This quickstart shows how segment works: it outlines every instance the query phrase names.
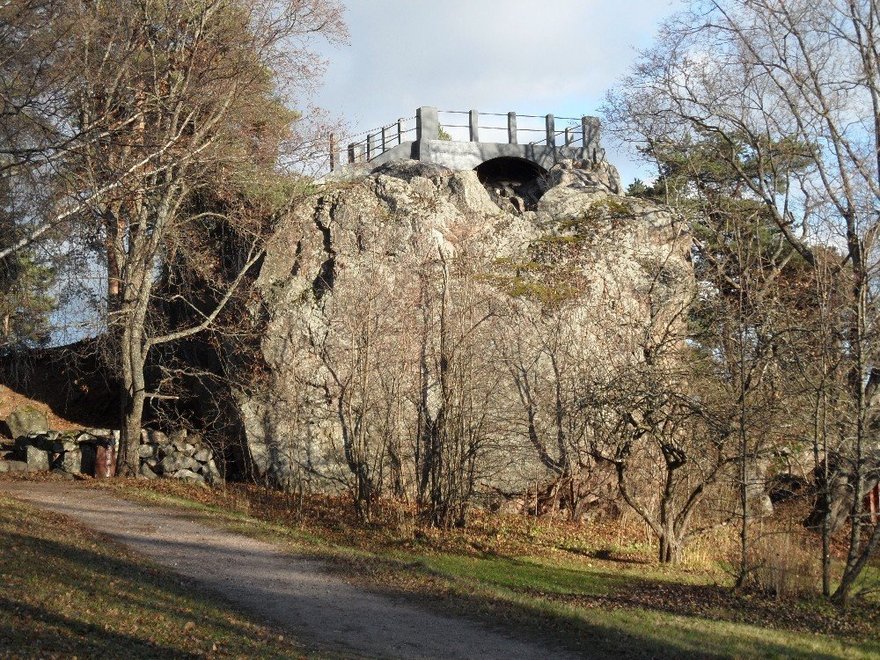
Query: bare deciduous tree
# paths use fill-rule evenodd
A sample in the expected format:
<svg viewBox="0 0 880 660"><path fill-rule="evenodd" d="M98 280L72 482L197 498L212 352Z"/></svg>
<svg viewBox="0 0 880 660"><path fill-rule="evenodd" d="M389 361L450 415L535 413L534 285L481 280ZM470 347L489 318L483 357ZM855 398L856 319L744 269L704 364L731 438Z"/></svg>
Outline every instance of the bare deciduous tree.
<svg viewBox="0 0 880 660"><path fill-rule="evenodd" d="M644 55L611 104L611 118L646 146L678 144L694 138L711 137L717 145L713 155L733 170L754 199L761 203L791 246L811 265L817 265L816 246L826 241L843 249L837 268L847 273L850 287L844 313L836 320L846 339L850 407L845 424L851 475L850 538L848 556L835 600L846 601L868 558L880 541L880 526L867 524L863 509L864 479L880 373L877 369L877 316L875 299L877 211L880 188L880 78L877 43L880 30L880 8L875 0L830 0L820 3L803 0L699 0L664 26L657 45Z"/></svg>

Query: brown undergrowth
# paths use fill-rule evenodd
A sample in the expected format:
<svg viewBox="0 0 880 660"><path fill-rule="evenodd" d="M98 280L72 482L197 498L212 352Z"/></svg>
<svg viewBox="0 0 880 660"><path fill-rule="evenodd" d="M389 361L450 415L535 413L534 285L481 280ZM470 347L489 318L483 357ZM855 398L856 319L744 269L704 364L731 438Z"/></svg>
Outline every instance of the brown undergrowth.
<svg viewBox="0 0 880 660"><path fill-rule="evenodd" d="M435 602L456 610L466 601L465 612L490 613L493 618L519 618L509 600L523 598L550 606L558 604L577 611L650 611L695 619L755 626L769 630L827 635L849 639L871 639L880 629L880 602L863 600L851 610L839 610L816 596L785 597L758 589L735 591L721 555L708 562L709 548L727 548L736 530L722 527L697 543L693 560L674 567L657 565L653 549L639 528L623 529L613 523L586 525L522 516L475 512L467 529L443 532L417 523L412 507L384 502L370 525L358 523L347 497L313 496L298 498L257 486L237 484L211 490L168 481L144 482L118 481L108 485L125 493L141 492L193 502L295 529L300 539L312 539L314 546L356 549L330 556L337 569L366 586ZM768 523L758 531L765 539L791 526L790 522ZM799 530L805 541L819 542L811 533ZM567 625L550 616L542 625ZM784 510L785 516L799 515L798 511Z"/></svg>

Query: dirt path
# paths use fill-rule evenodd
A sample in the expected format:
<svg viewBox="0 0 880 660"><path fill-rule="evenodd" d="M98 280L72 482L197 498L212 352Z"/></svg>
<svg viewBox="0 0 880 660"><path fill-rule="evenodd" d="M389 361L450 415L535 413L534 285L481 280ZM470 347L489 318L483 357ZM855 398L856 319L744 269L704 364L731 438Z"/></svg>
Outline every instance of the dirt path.
<svg viewBox="0 0 880 660"><path fill-rule="evenodd" d="M196 581L232 602L287 630L311 648L348 657L407 658L496 658L500 659L561 658L564 654L507 636L473 622L432 613L404 601L362 590L325 571L321 562L289 555L268 543L213 528L195 521L185 511L135 504L99 491L56 482L0 482L0 491L74 519L109 536L154 561Z"/></svg>

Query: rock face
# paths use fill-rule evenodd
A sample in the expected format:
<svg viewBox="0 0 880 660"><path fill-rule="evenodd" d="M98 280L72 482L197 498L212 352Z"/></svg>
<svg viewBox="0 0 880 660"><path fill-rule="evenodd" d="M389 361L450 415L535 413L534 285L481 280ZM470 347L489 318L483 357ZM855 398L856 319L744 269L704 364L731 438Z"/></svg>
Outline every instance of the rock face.
<svg viewBox="0 0 880 660"><path fill-rule="evenodd" d="M328 485L386 464L392 481L419 479L413 470L400 467L418 462L417 425L429 423L442 405L440 375L443 350L454 356L459 369L484 370L468 404L472 412L518 403L505 378L504 348L521 340L510 338L525 327L564 312L567 326L578 325L598 356L634 353L639 318L662 318L666 306L678 310L694 289L685 225L668 210L647 201L621 196L616 170L602 162L594 170L567 161L557 166L523 198L514 190L487 190L474 172L456 172L417 163L388 165L370 175L322 188L281 225L270 243L256 286L262 299L252 312L265 318L268 326L260 347L265 377L237 396L250 454L258 474L282 486L320 474ZM506 452L511 464L517 461L515 453Z"/></svg>
<svg viewBox="0 0 880 660"><path fill-rule="evenodd" d="M45 414L31 407L25 407L14 410L6 419L6 423L13 439L17 439L21 437L48 432L48 421Z"/></svg>
<svg viewBox="0 0 880 660"><path fill-rule="evenodd" d="M818 494L815 499L812 510L805 521L807 527L820 528L827 513L832 534L846 523L851 511L855 480L853 472L854 457L834 452L829 456L828 467L829 478L826 483L824 464L816 467L814 476ZM868 509L867 499L873 489L877 488L880 483L880 443L867 448L862 458L862 468L863 474L862 491L866 499L865 505ZM828 499L820 495L827 489Z"/></svg>

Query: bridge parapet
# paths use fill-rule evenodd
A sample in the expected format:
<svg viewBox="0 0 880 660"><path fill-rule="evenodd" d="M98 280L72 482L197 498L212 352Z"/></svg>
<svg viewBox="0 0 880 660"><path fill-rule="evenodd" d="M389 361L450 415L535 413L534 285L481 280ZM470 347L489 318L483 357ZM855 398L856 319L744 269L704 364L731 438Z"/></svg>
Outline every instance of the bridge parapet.
<svg viewBox="0 0 880 660"><path fill-rule="evenodd" d="M476 110L464 111L439 111L434 107L424 106L417 108L416 115L361 134L362 139L348 144L346 157L349 166L378 166L392 161L410 159L436 163L456 169L471 169L488 160L499 157L520 158L532 161L546 169L562 159L586 160L595 163L606 158L600 143L600 123L597 117L583 116L579 118L529 115L519 115L515 112L501 113L482 113ZM338 141L331 135L331 169L335 169L340 162ZM543 125L535 127L536 119Z"/></svg>

